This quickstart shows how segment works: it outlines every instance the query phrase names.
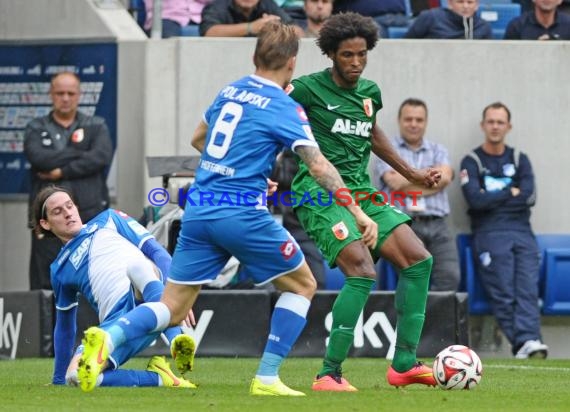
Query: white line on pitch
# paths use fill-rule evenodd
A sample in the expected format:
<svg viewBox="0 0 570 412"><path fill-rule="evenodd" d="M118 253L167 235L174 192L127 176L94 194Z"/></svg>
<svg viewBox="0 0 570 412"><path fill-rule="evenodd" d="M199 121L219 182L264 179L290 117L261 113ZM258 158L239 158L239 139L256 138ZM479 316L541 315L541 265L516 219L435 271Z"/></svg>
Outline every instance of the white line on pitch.
<svg viewBox="0 0 570 412"><path fill-rule="evenodd" d="M552 367L542 366L520 365L501 365L494 364L490 365L484 365L484 368L488 368L509 369L523 369L538 370L542 370L563 371L570 372L570 368L562 367Z"/></svg>

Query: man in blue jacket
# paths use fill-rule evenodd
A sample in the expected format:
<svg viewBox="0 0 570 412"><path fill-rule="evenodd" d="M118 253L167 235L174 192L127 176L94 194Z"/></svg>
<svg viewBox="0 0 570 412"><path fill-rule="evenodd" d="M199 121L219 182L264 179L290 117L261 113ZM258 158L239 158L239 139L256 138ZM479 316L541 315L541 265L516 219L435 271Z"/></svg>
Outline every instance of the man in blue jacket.
<svg viewBox="0 0 570 412"><path fill-rule="evenodd" d="M423 11L416 19L404 37L419 39L425 38L430 39L492 39L492 30L490 25L476 14L479 4L479 0L448 0L448 8L436 8Z"/></svg>
<svg viewBox="0 0 570 412"><path fill-rule="evenodd" d="M517 359L546 358L548 347L541 340L538 293L539 252L530 222L530 209L535 203L535 187L533 170L528 157L505 144L505 137L511 128L510 111L504 104L497 102L486 107L483 112L481 127L485 135L485 142L462 159L460 177L463 194L469 206L473 236L473 253L478 273L489 298L493 312L503 332L512 346L512 352Z"/></svg>

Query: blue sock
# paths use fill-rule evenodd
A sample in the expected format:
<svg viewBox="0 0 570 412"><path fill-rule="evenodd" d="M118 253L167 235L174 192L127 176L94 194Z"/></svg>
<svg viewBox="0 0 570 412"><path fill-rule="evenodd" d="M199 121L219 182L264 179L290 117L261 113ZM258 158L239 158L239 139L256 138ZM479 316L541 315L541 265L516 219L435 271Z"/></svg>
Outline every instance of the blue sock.
<svg viewBox="0 0 570 412"><path fill-rule="evenodd" d="M104 328L107 331L111 338L112 349L116 348L128 340L137 339L153 332L165 329L168 325L170 320L170 313L167 307L163 303L157 302L151 302L139 305L125 315L120 318L108 327Z"/></svg>
<svg viewBox="0 0 570 412"><path fill-rule="evenodd" d="M143 298L144 302L152 302L159 301L162 293L164 289L164 285L161 281L157 279L158 280L150 282L144 287L143 294Z"/></svg>
<svg viewBox="0 0 570 412"><path fill-rule="evenodd" d="M286 292L281 295L276 304L272 315L270 332L266 346L263 353L257 373L257 376L267 376L265 377L277 376L281 364L290 351L293 345L301 333L306 323L306 315L310 305L310 301L301 295Z"/></svg>
<svg viewBox="0 0 570 412"><path fill-rule="evenodd" d="M100 386L117 387L131 387L135 386L142 387L155 387L159 385L159 375L154 372L138 370L124 370L118 369L116 370L108 370L103 373L102 381Z"/></svg>
<svg viewBox="0 0 570 412"><path fill-rule="evenodd" d="M182 328L179 326L173 326L175 327L170 327L164 330L163 332L166 337L168 339L169 345L175 337L181 334L183 334Z"/></svg>

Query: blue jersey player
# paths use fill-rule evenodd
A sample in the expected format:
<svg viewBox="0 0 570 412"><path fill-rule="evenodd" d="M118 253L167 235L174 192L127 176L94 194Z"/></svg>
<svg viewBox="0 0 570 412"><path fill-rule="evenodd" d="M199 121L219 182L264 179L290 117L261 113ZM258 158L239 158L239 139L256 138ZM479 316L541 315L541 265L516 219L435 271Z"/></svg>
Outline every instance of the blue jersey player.
<svg viewBox="0 0 570 412"><path fill-rule="evenodd" d="M220 91L194 133L192 143L202 154L194 185L188 196L180 234L165 289L160 303L144 303L125 316L128 322L118 322L105 332L92 327L86 331L84 341L88 343L80 363L79 376L89 382L96 382L99 354L113 353L112 347L136 336L180 322L192 307L203 284L213 281L230 257L236 256L258 286L271 282L282 293L276 303L271 319L269 336L255 377L251 382L250 391L251 395L304 396L303 392L294 390L285 385L278 376L280 365L304 328L307 313L316 288L316 283L297 243L283 227L277 224L264 206L264 199L272 166L278 153L285 148L293 149L308 166L311 173L326 191L336 192L345 185L335 168L323 157L313 137L305 112L282 90L289 84L295 67L298 48L298 39L292 27L270 22L259 34L254 55L255 73L231 84ZM354 215L366 243L372 245L377 242L377 226L352 202L346 207Z"/></svg>
<svg viewBox="0 0 570 412"><path fill-rule="evenodd" d="M55 296L56 322L54 333L54 372L52 380L54 384L77 384L77 365L83 349L81 345L73 357L73 346L75 341L78 294L82 294L98 314L101 329L135 307L137 303L159 300L163 287L162 277L170 267L171 257L144 227L126 214L110 209L104 210L83 226L76 206L69 193L64 189L51 186L44 189L37 195L34 208L38 232L55 235L65 243L57 258L51 265L51 280ZM161 332L156 332L125 343L116 348L107 363L108 371L100 375L98 384L105 386L158 386L195 387L192 383L173 374L163 357L153 356L146 371L117 370L117 367L148 346ZM177 349L176 354L182 349L190 352L185 361L191 363L195 344L189 336L183 335L180 326L166 329L165 334ZM184 368L182 356L177 359L177 366Z"/></svg>

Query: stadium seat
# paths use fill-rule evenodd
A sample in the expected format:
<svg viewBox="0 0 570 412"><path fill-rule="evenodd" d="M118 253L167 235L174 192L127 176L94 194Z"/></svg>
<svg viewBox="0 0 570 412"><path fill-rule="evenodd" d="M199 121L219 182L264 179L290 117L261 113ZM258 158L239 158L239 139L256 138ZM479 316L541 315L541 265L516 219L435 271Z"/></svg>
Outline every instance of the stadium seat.
<svg viewBox="0 0 570 412"><path fill-rule="evenodd" d="M509 22L521 14L521 5L517 3L482 3L479 7L477 13L482 19L488 22L493 30L505 30ZM495 38L498 33L493 33L493 37Z"/></svg>
<svg viewBox="0 0 570 412"><path fill-rule="evenodd" d="M469 313L473 315L484 315L493 314L484 288L476 272L476 268L473 259L471 247L466 247L463 252L466 263L466 287L468 295L468 301Z"/></svg>
<svg viewBox="0 0 570 412"><path fill-rule="evenodd" d="M545 268L545 288L543 298L543 302L542 313L546 315L570 315L570 249L566 248L551 248L545 250L544 254Z"/></svg>
<svg viewBox="0 0 570 412"><path fill-rule="evenodd" d="M389 262L384 259L380 259L377 265L378 273L378 288L381 290L391 291L396 289L398 278L398 274L395 268Z"/></svg>
<svg viewBox="0 0 570 412"><path fill-rule="evenodd" d="M468 294L468 307L470 315L486 315L492 313L490 305L485 291L476 273L475 265L472 254L471 243L472 238L470 234L458 234L456 238L456 242L459 254L461 278L460 287L459 291L466 291Z"/></svg>
<svg viewBox="0 0 570 412"><path fill-rule="evenodd" d="M539 278L539 295L543 301L542 313L546 315L565 315L570 314L570 234L537 234L536 238L540 255ZM460 258L461 281L459 290L469 292L469 314L486 314L491 313L485 292L477 276L471 249L471 234L459 234L456 239Z"/></svg>
<svg viewBox="0 0 570 412"><path fill-rule="evenodd" d="M505 29L492 29L492 38L496 40L500 40L504 39Z"/></svg>
<svg viewBox="0 0 570 412"><path fill-rule="evenodd" d="M328 263L324 260L325 272L325 286L326 290L340 290L344 286L345 278L343 273L338 267L333 269L329 267Z"/></svg>
<svg viewBox="0 0 570 412"><path fill-rule="evenodd" d="M408 27L389 26L387 32L388 30L388 38L393 39L399 38L403 38L407 32L408 31Z"/></svg>
<svg viewBox="0 0 570 412"><path fill-rule="evenodd" d="M197 25L188 25L181 28L181 35L184 36L196 37L200 36L199 31L199 26Z"/></svg>
<svg viewBox="0 0 570 412"><path fill-rule="evenodd" d="M399 38L403 38L408 30L408 26L389 26L387 29L388 34L388 38L393 39ZM413 16L413 12L411 2L410 0L405 0L406 15L411 19Z"/></svg>
<svg viewBox="0 0 570 412"><path fill-rule="evenodd" d="M543 295L545 286L546 269L546 265L545 252L550 249L570 249L570 234L539 234L535 235L540 253L541 253L541 259L539 273L539 283L541 290L541 296Z"/></svg>
<svg viewBox="0 0 570 412"><path fill-rule="evenodd" d="M143 28L146 17L146 11L145 7L144 0L130 0L129 10L133 17L141 28Z"/></svg>

